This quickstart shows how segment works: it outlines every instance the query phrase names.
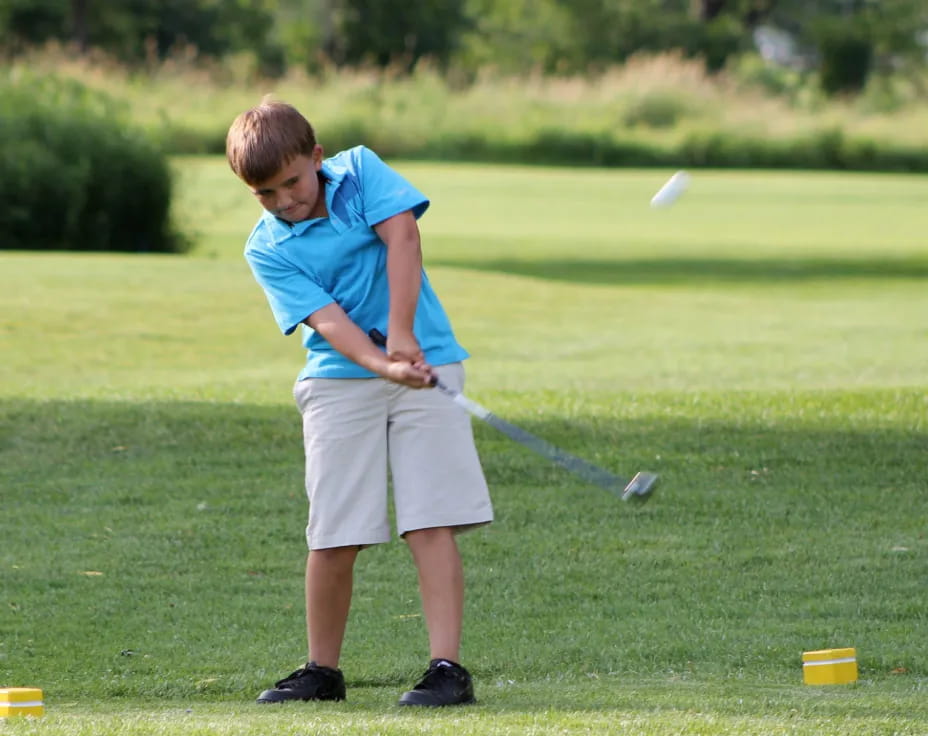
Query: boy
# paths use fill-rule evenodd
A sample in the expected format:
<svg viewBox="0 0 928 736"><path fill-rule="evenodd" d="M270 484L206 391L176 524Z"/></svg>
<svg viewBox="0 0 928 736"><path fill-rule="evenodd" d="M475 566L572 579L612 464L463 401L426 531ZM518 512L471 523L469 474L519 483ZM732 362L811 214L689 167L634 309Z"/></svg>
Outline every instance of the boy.
<svg viewBox="0 0 928 736"><path fill-rule="evenodd" d="M422 680L400 698L400 705L440 706L475 702L470 674L458 663L463 609L463 569L454 534L492 521L492 506L466 414L430 387L435 377L460 390L466 351L457 343L448 320L423 271L417 220L430 202L363 145L325 159L309 122L291 105L266 100L235 119L227 135L227 161L266 209L245 245L245 258L265 293L280 330L288 335L301 325L308 357L293 390L303 421L309 518L307 527L306 616L309 656L307 664L258 695L259 704L296 700L344 700L345 682L338 665L351 600L353 567L358 553L364 547L389 541L386 468L389 461L393 481L397 531L409 547L416 567L432 659ZM369 339L373 329L387 335L385 350Z"/></svg>

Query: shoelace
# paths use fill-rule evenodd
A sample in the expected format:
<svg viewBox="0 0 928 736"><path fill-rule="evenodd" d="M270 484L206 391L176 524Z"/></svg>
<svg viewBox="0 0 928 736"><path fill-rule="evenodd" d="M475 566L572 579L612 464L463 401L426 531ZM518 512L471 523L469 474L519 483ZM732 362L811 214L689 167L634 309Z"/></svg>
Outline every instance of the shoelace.
<svg viewBox="0 0 928 736"><path fill-rule="evenodd" d="M323 677L333 676L338 676L339 671L326 667L316 665L315 662L309 662L301 668L295 671L275 684L275 687L280 687L284 685L300 679L312 671L316 671Z"/></svg>
<svg viewBox="0 0 928 736"><path fill-rule="evenodd" d="M428 685L437 684L438 680L450 678L456 680L462 680L461 676L454 668L445 666L439 666L427 670L424 674L421 680L415 687L415 689L426 689Z"/></svg>
<svg viewBox="0 0 928 736"><path fill-rule="evenodd" d="M279 681L275 683L275 687L279 687L297 680L303 676L311 668L308 666L304 666Z"/></svg>

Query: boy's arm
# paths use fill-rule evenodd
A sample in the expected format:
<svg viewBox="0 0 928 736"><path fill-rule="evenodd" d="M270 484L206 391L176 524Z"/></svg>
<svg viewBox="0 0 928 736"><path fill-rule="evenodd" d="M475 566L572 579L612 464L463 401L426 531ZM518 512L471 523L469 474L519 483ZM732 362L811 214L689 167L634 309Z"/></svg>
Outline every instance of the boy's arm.
<svg viewBox="0 0 928 736"><path fill-rule="evenodd" d="M391 381L415 388L423 388L431 386L432 374L431 368L423 360L413 361L389 359L348 316L338 304L333 302L312 313L304 322L315 330L337 351L359 365Z"/></svg>
<svg viewBox="0 0 928 736"><path fill-rule="evenodd" d="M414 321L421 285L422 260L420 236L415 216L408 210L391 217L375 225L374 229L387 248L387 273L389 289L389 310L387 330L387 354L391 359L408 361L414 363L424 361L424 356L413 332Z"/></svg>

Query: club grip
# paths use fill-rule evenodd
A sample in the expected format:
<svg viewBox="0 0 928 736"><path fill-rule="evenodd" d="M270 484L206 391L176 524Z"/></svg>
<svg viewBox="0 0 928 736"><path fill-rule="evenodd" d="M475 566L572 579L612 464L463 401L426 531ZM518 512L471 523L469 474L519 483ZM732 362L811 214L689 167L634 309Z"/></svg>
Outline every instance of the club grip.
<svg viewBox="0 0 928 736"><path fill-rule="evenodd" d="M368 333L368 335L375 344L381 347L386 347L386 336L377 329L373 327ZM430 382L432 386L437 386L439 381L438 376L432 375Z"/></svg>

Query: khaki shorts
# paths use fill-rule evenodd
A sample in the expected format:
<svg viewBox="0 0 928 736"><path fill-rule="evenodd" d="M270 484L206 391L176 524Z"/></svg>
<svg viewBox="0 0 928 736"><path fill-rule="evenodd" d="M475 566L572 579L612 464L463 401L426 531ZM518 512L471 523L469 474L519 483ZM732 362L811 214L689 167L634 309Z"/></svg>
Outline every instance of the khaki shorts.
<svg viewBox="0 0 928 736"><path fill-rule="evenodd" d="M306 486L309 503L309 519L306 532L309 549L384 543L390 540L387 473L388 463L392 476L397 531L400 536L416 529L451 526L461 531L493 521L493 512L488 490L475 447L469 415L438 390L408 388L383 379L339 379L313 378L298 381L293 393L302 415L306 466ZM456 363L435 368L445 385L461 390L464 378L463 364Z"/></svg>

